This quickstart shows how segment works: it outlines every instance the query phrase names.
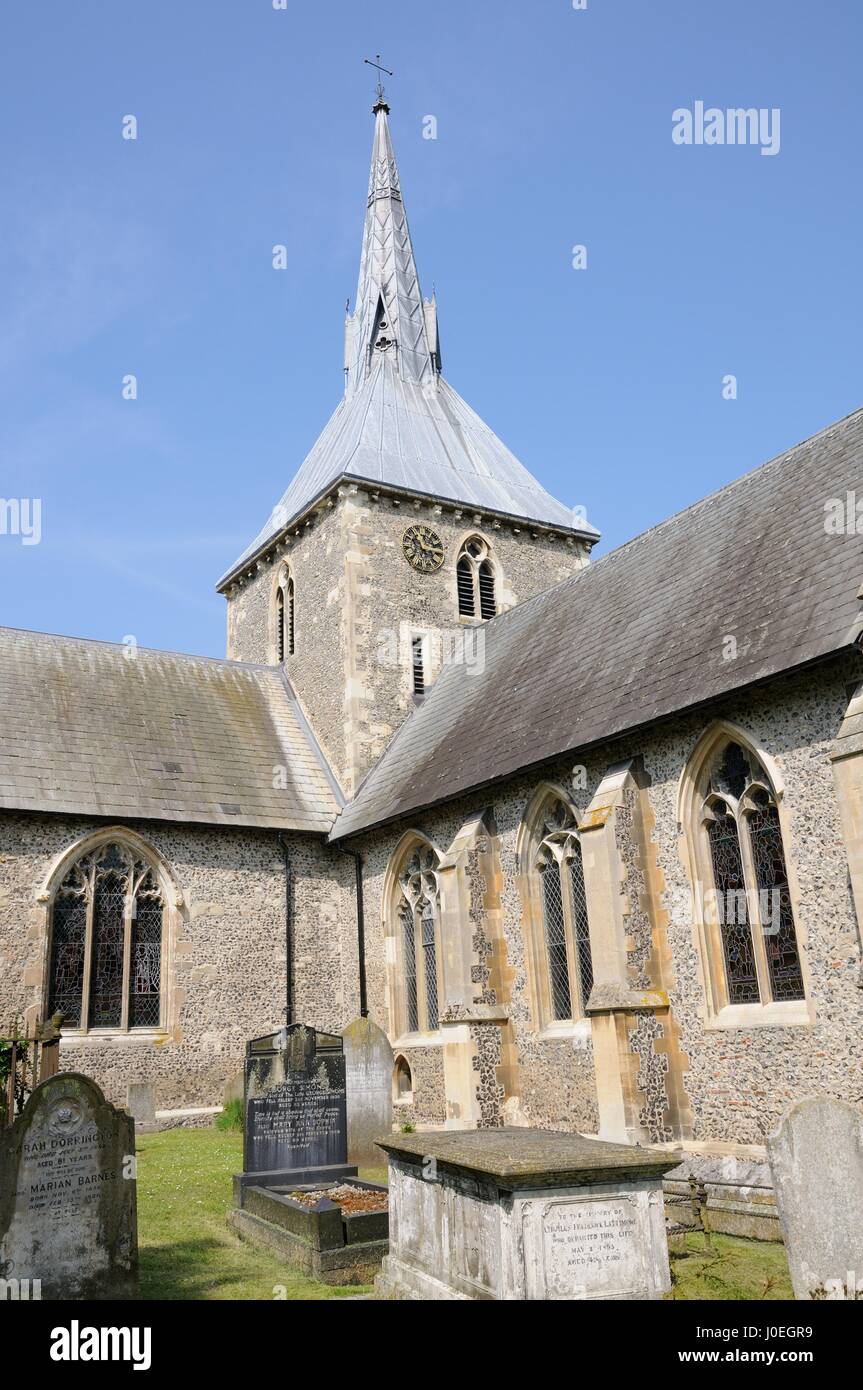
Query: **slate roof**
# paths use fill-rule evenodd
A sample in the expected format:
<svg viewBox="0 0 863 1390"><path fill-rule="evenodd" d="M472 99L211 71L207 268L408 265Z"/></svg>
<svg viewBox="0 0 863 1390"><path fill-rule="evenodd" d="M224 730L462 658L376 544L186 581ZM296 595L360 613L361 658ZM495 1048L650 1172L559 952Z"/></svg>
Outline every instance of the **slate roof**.
<svg viewBox="0 0 863 1390"><path fill-rule="evenodd" d="M512 775L521 769L596 743L850 647L863 631L863 534L827 534L824 503L854 490L863 501L863 414L860 410L586 567L570 579L500 616L487 625L484 670L475 674L465 665L447 665L419 708L406 721L337 822L331 838L341 838ZM725 636L736 635L739 655L730 661L723 656Z"/></svg>
<svg viewBox="0 0 863 1390"><path fill-rule="evenodd" d="M0 808L327 832L340 804L332 779L281 670L140 648L130 660L123 646L0 627ZM273 789L275 767L286 767L287 788Z"/></svg>

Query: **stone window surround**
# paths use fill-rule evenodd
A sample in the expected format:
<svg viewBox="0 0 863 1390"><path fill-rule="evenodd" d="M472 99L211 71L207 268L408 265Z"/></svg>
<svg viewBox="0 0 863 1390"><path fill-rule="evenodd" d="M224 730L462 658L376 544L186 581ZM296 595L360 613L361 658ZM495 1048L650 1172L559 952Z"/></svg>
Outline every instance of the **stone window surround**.
<svg viewBox="0 0 863 1390"><path fill-rule="evenodd" d="M519 828L516 846L517 874L522 907L522 930L525 948L525 960L533 1035L539 1040L569 1039L586 1045L591 1039L591 1020L586 1014L571 1019L557 1020L553 1018L549 972L547 964L542 894L536 860L545 836L542 820L551 800L561 801L571 815L577 833L581 820L570 796L562 785L543 781L534 791L525 809ZM568 939L568 950L572 950L574 944Z"/></svg>
<svg viewBox="0 0 863 1390"><path fill-rule="evenodd" d="M484 621L477 610L475 616L462 615L459 611L458 584L458 561L464 553L467 546L472 540L480 541L486 548L486 557L493 571L497 615L506 611L519 601L508 583L492 539L483 525L481 516L477 513L473 518L475 524L454 538L451 549L452 558L449 563L450 577L449 581L450 597L455 624L465 627L482 626ZM493 529L501 531L501 523L492 523ZM519 535L519 528L512 527L513 534ZM455 514L460 516L461 509Z"/></svg>
<svg viewBox="0 0 863 1390"><path fill-rule="evenodd" d="M282 559L279 564L274 564L269 606L270 626L268 647L271 665L287 665L288 659L296 653L289 651L287 639L284 643L284 660L279 664L279 622L283 621L288 608L288 586L291 586L292 623L294 632L294 646L296 650L296 583L292 568L286 559ZM283 607L279 603L279 592L283 594Z"/></svg>
<svg viewBox="0 0 863 1390"><path fill-rule="evenodd" d="M63 1037L78 1044L101 1045L107 1040L152 1044L170 1036L176 1022L176 1004L171 986L171 965L180 924L180 912L183 900L167 864L152 844L134 831L122 825L114 825L87 834L56 856L35 900L44 909L40 932L39 973L39 1003L34 1011L41 1019L46 1017L50 985L51 923L53 904L58 889L75 863L88 854L108 843L118 842L149 864L158 880L164 904L161 962L160 999L161 1025L124 1030L119 1028L62 1028Z"/></svg>
<svg viewBox="0 0 863 1390"><path fill-rule="evenodd" d="M443 856L438 846L418 830L408 830L401 837L389 861L383 895L385 956L386 962L387 1002L392 1032L396 1035L392 1044L394 1050L444 1046L442 1029L408 1031L406 1024L406 1001L405 996L401 907L405 900L400 880L410 856L419 849L431 850L435 854L439 866ZM439 900L435 914L438 997L439 1018L444 1006L442 963L441 912Z"/></svg>
<svg viewBox="0 0 863 1390"><path fill-rule="evenodd" d="M784 800L784 781L779 767L769 753L744 728L725 720L716 720L705 729L686 762L678 785L677 808L681 855L692 892L692 928L704 998L702 1023L706 1031L776 1027L812 1027L816 1017L807 960L806 938L794 861L794 842L787 805ZM778 813L805 994L804 1000L732 1004L728 1000L723 948L717 921L703 919L695 907L704 897L695 891L698 885L713 884L713 870L704 822L705 780L712 758L723 742L733 740L757 759L767 775ZM742 851L748 855L748 846L742 842Z"/></svg>

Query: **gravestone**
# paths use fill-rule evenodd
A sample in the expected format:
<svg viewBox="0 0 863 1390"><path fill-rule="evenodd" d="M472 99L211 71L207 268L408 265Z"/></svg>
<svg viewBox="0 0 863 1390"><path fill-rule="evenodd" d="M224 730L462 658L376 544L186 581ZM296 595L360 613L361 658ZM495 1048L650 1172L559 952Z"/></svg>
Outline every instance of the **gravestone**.
<svg viewBox="0 0 863 1390"><path fill-rule="evenodd" d="M310 1182L357 1173L347 1165L347 1132L345 1059L341 1037L296 1024L248 1043L245 1070L244 1182L260 1183L262 1174L277 1175L284 1181ZM321 1178L301 1174L320 1173Z"/></svg>
<svg viewBox="0 0 863 1390"><path fill-rule="evenodd" d="M787 1111L767 1145L775 1193L795 1297L799 1300L849 1298L863 1300L863 1108L825 1096L801 1100Z"/></svg>
<svg viewBox="0 0 863 1390"><path fill-rule="evenodd" d="M127 1108L137 1125L155 1126L156 1121L154 1087L148 1082L129 1082L127 1086Z"/></svg>
<svg viewBox="0 0 863 1390"><path fill-rule="evenodd" d="M136 1185L134 1175L134 1120L108 1103L93 1081L77 1073L60 1073L38 1084L13 1126L0 1130L0 1280L40 1281L42 1299L113 1299L137 1296Z"/></svg>
<svg viewBox="0 0 863 1390"><path fill-rule="evenodd" d="M392 1123L393 1052L385 1033L368 1018L358 1018L343 1033L346 1068L348 1159L361 1167L380 1167L381 1153L375 1141L391 1131Z"/></svg>

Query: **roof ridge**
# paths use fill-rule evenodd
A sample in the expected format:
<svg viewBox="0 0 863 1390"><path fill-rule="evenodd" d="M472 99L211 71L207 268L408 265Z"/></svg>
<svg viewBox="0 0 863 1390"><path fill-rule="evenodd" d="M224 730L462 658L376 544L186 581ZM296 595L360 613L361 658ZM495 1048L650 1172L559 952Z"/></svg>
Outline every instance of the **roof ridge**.
<svg viewBox="0 0 863 1390"><path fill-rule="evenodd" d="M739 486L763 470L781 466L791 454L807 445L812 445L858 416L863 417L863 405L821 428L813 435L807 436L727 482L716 489L691 503L625 541L605 554L600 556L586 568L595 569L623 551L699 508L704 506Z"/></svg>
<svg viewBox="0 0 863 1390"><path fill-rule="evenodd" d="M175 657L184 661L200 661L224 667L265 671L275 673L278 668L264 663L249 662L165 649L136 645L135 650L137 654ZM55 633L0 624L0 635L7 633L17 633L27 636L50 639L52 641L108 648L121 652L129 650L124 643L95 638L81 637L70 634Z"/></svg>

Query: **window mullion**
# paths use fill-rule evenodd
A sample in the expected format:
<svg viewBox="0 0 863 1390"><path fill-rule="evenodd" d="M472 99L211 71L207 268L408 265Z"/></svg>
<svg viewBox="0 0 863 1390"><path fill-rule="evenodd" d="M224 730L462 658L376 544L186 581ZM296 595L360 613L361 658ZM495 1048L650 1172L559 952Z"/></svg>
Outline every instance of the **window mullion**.
<svg viewBox="0 0 863 1390"><path fill-rule="evenodd" d="M759 990L762 1004L773 1002L761 914L760 898L752 855L747 816L738 808L735 814L747 897L747 915L749 920L754 952Z"/></svg>
<svg viewBox="0 0 863 1390"><path fill-rule="evenodd" d="M572 888L568 861L564 852L559 861L559 868L561 887L561 894L564 917L564 941L566 953L572 1015L574 1018L584 1016L584 1002L581 998L581 988L575 960L576 953L575 946L576 931L572 900Z"/></svg>
<svg viewBox="0 0 863 1390"><path fill-rule="evenodd" d="M129 1027L131 975L131 954L133 914L136 898L131 890L127 895L124 916L124 937L121 1012L121 1018L120 1027L122 1031L128 1031ZM130 888L135 887L130 874Z"/></svg>
<svg viewBox="0 0 863 1390"><path fill-rule="evenodd" d="M95 873L91 878L87 897L87 908L86 921L80 1026L83 1031L89 1031L90 988L92 968L92 952L94 928L95 888Z"/></svg>
<svg viewBox="0 0 863 1390"><path fill-rule="evenodd" d="M422 1032L428 1031L425 956L422 938L422 913L421 902L412 906L412 917L414 937L415 963L417 991L417 1016L418 1030Z"/></svg>

